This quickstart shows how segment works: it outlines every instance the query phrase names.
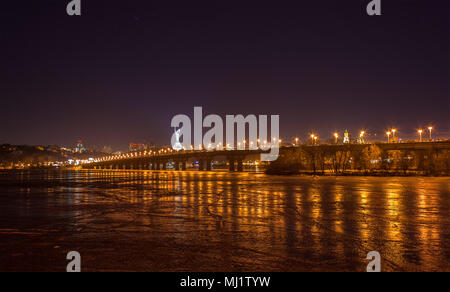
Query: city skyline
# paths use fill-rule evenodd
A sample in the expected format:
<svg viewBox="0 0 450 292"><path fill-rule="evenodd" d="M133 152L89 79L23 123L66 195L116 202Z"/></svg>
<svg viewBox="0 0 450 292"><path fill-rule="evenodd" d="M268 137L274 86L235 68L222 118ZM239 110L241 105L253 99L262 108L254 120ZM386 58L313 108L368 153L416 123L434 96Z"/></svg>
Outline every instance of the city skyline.
<svg viewBox="0 0 450 292"><path fill-rule="evenodd" d="M335 140L345 144L344 137L345 133L349 133L350 143L358 143L358 139L364 136L365 141L369 143L383 143L390 140L390 133L397 139L396 142L409 141L416 141L420 142L433 141L442 141L449 140L449 133L440 131L431 123L427 126L418 128L413 130L403 131L396 127L392 127L377 131L365 128L361 128L357 130L352 131L348 129L342 130L328 131L328 134L320 135L327 131L311 131L299 135L288 137L279 137L284 144L308 144L312 136L323 143L329 144ZM146 148L157 147L165 147L170 146L170 140L160 144L156 143L147 137L138 141L132 141L127 143L123 141L121 143L127 146L122 146L122 148L114 148L110 145L95 145L86 143L91 150L99 150L109 148L111 150L104 153L119 151L124 152L128 151L133 152L132 147L141 147L143 152ZM0 143L0 145L17 145L40 146L60 146L63 148L73 148L75 152L79 143L85 144L85 140L77 139L68 144L28 144ZM204 128L203 133L207 132L209 128ZM226 138L226 134L224 131L224 138ZM202 145L204 148L208 145ZM248 138L248 131L246 135ZM141 151L139 149L135 151Z"/></svg>

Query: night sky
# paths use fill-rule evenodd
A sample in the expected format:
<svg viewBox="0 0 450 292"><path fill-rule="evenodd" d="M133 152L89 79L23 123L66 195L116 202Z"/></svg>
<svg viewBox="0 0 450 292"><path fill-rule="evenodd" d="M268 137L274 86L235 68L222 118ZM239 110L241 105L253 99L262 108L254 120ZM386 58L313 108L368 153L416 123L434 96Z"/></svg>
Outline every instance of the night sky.
<svg viewBox="0 0 450 292"><path fill-rule="evenodd" d="M203 106L205 114L280 114L281 134L285 140L297 135L304 141L313 130L325 138L336 130L358 131L363 128L381 135L390 127L398 128L402 137L413 137L419 127L425 127L432 123L441 137L450 138L450 107L449 0L383 0L383 17L368 17L365 8L371 0L292 0L163 1L137 0L117 1L83 0L82 17L70 17L65 13L68 0L2 1L0 12L0 143L73 146L78 138L92 146L112 145L116 149L126 149L129 142L170 144L170 119L177 114L193 114L193 106Z"/></svg>

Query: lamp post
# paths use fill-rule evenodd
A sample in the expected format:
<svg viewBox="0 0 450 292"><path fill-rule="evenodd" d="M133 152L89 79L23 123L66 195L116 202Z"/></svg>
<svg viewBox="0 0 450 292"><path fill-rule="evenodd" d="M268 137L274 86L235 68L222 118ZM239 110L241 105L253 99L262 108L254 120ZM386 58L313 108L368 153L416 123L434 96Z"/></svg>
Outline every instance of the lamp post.
<svg viewBox="0 0 450 292"><path fill-rule="evenodd" d="M394 144L395 142L395 135L397 131L396 129L392 129L393 139Z"/></svg>
<svg viewBox="0 0 450 292"><path fill-rule="evenodd" d="M314 143L315 141L315 135L313 134L311 136L313 146L314 145L316 144Z"/></svg>
<svg viewBox="0 0 450 292"><path fill-rule="evenodd" d="M275 138L273 138L272 143L271 145L275 146L277 141L277 139ZM277 142L282 143L280 142L281 140L281 139Z"/></svg>
<svg viewBox="0 0 450 292"><path fill-rule="evenodd" d="M361 131L360 136L360 140L361 144L364 144L365 143L364 138L364 137L366 133L365 131Z"/></svg>
<svg viewBox="0 0 450 292"><path fill-rule="evenodd" d="M419 142L422 142L424 140L422 138L423 130L418 130L419 136Z"/></svg>
<svg viewBox="0 0 450 292"><path fill-rule="evenodd" d="M338 144L339 134L337 132L334 134L335 140L335 144Z"/></svg>
<svg viewBox="0 0 450 292"><path fill-rule="evenodd" d="M432 140L432 135L433 127L429 127L428 129L430 134L430 143Z"/></svg>
<svg viewBox="0 0 450 292"><path fill-rule="evenodd" d="M388 132L386 133L388 137L388 143L390 143L390 138L391 132Z"/></svg>

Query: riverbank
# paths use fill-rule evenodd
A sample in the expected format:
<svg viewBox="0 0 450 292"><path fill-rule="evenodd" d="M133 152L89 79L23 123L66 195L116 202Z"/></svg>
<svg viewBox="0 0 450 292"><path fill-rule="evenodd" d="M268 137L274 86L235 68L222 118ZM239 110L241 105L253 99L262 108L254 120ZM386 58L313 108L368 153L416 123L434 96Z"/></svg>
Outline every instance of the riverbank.
<svg viewBox="0 0 450 292"><path fill-rule="evenodd" d="M422 177L446 177L450 176L450 151L446 149L431 149L425 150L421 149L413 150L384 150L377 145L368 145L358 149L340 149L326 146L322 147L299 147L288 152L283 153L275 162L271 163L265 174L278 175L295 175L300 174L330 176L368 176L387 177L396 176L409 177L413 176Z"/></svg>
<svg viewBox="0 0 450 292"><path fill-rule="evenodd" d="M276 171L269 169L265 171L265 174L270 175L295 176L294 175L314 176L333 177L339 176L342 177L450 177L450 173L432 174L421 173L413 172L403 173L405 172L379 172L371 173L354 171L354 172L337 173L331 172L321 173L323 172L300 171L278 170Z"/></svg>

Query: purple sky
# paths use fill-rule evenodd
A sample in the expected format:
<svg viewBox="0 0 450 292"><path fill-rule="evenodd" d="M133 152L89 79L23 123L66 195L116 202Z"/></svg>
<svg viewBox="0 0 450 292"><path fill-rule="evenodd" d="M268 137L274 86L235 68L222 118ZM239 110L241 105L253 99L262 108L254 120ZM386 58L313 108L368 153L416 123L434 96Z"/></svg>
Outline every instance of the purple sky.
<svg viewBox="0 0 450 292"><path fill-rule="evenodd" d="M373 133L381 134L390 127L398 128L402 137L413 137L417 128L434 124L437 135L450 137L449 44L449 0L383 0L383 17L368 17L364 10L369 0L267 1L262 0L196 1L99 1L83 1L83 17L68 17L64 10L69 0L43 0L39 1L6 1L0 10L0 143L73 145L77 139L83 139L87 145L111 145L116 149L126 149L129 142L169 144L171 134L170 119L180 113L192 115L194 106L202 106L207 114L279 114L281 119L281 133L284 138L298 136L304 140L313 131L325 138L336 130L358 131L363 128Z"/></svg>

